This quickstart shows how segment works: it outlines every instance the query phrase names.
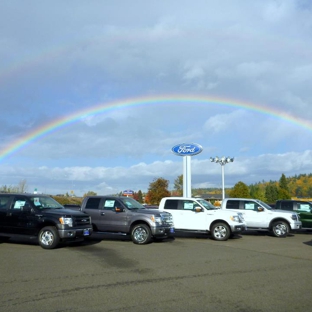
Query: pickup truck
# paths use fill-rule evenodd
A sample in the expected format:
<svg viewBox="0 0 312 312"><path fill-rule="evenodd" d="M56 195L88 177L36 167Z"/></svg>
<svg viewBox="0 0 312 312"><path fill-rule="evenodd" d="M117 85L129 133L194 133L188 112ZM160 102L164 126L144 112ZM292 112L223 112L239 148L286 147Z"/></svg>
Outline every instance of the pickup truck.
<svg viewBox="0 0 312 312"><path fill-rule="evenodd" d="M164 212L169 212L172 214L176 232L202 233L206 233L211 235L213 239L220 241L224 241L234 234L239 233L245 230L246 225L241 214L234 212L226 211L218 209L209 202L201 198L173 197L166 197L161 199L158 210Z"/></svg>
<svg viewBox="0 0 312 312"><path fill-rule="evenodd" d="M92 217L92 225L95 232L99 232L113 234L130 235L133 243L141 245L151 242L152 238L160 240L170 237L174 235L174 226L171 214L167 212L161 212L157 209L147 209L142 205L131 197L119 196L86 196L81 205L81 211L86 213Z"/></svg>
<svg viewBox="0 0 312 312"><path fill-rule="evenodd" d="M277 210L273 210L270 206L262 201L257 199L241 198L226 198L222 200L221 209L224 210L229 210L242 213L246 222L248 230L252 230L267 231L272 232L274 236L279 237L285 237L292 230L299 230L302 226L299 215L297 213L293 212Z"/></svg>
<svg viewBox="0 0 312 312"><path fill-rule="evenodd" d="M295 212L299 214L303 229L312 229L312 203L308 201L298 200L277 200L275 203L274 209L278 209Z"/></svg>
<svg viewBox="0 0 312 312"><path fill-rule="evenodd" d="M51 197L47 195L43 195L20 193L10 194L0 194L0 235L12 238L26 237L32 239L36 239L41 247L45 249L52 249L58 246L62 242L70 242L81 241L92 234L91 217L80 211L66 209Z"/></svg>

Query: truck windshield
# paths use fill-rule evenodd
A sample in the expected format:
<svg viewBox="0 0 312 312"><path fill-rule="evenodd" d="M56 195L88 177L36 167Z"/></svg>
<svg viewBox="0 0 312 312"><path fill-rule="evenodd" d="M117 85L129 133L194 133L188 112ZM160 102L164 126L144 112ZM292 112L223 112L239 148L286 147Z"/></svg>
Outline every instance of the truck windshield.
<svg viewBox="0 0 312 312"><path fill-rule="evenodd" d="M262 206L269 210L273 210L271 209L273 208L264 202L260 200L257 200L258 203Z"/></svg>
<svg viewBox="0 0 312 312"><path fill-rule="evenodd" d="M127 197L120 199L127 208L131 210L132 209L147 209L144 206L135 200L131 198Z"/></svg>
<svg viewBox="0 0 312 312"><path fill-rule="evenodd" d="M200 200L197 200L200 204L208 210L213 210L218 209L218 208L214 206L214 205L207 201L203 199L198 199Z"/></svg>
<svg viewBox="0 0 312 312"><path fill-rule="evenodd" d="M64 209L64 207L55 200L52 198L48 196L33 196L29 198L32 203L36 208L43 209Z"/></svg>

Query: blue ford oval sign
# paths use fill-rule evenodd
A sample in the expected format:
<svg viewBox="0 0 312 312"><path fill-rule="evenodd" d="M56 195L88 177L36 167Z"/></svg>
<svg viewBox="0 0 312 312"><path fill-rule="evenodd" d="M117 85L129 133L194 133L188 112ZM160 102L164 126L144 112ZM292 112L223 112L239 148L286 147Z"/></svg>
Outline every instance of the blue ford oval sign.
<svg viewBox="0 0 312 312"><path fill-rule="evenodd" d="M199 144L191 143L183 143L181 144L176 145L172 148L172 152L177 155L180 156L192 156L201 153L203 149Z"/></svg>

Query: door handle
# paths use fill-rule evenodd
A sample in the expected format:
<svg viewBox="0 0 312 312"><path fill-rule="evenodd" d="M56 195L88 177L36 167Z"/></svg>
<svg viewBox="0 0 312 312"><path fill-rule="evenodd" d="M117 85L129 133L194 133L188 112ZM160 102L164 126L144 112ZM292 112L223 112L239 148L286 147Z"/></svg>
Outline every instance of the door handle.
<svg viewBox="0 0 312 312"><path fill-rule="evenodd" d="M104 216L105 214L105 212L101 212L101 216Z"/></svg>

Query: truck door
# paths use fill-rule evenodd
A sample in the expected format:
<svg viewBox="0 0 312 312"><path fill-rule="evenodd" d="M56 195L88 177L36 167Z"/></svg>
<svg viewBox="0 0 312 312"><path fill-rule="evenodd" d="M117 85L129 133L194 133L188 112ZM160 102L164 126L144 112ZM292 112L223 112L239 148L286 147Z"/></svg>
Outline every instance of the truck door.
<svg viewBox="0 0 312 312"><path fill-rule="evenodd" d="M124 208L124 206L118 199L112 198L104 198L100 204L100 212L101 224L103 231L112 232L119 232L126 233L128 230L128 216L131 212ZM120 208L121 211L116 211L116 208Z"/></svg>
<svg viewBox="0 0 312 312"><path fill-rule="evenodd" d="M248 228L255 228L262 227L265 225L267 228L269 221L268 223L267 210L263 207L262 211L259 211L258 208L260 206L257 202L244 200L245 201L241 201L241 206L242 210L240 210L241 214L242 212Z"/></svg>
<svg viewBox="0 0 312 312"><path fill-rule="evenodd" d="M195 212L194 207L199 206L194 200L174 199L166 199L164 209L172 214L173 218L174 224L175 229L180 230L184 229L187 230L207 230L205 219L206 215L204 212Z"/></svg>
<svg viewBox="0 0 312 312"><path fill-rule="evenodd" d="M0 232L7 233L8 231L9 226L8 225L9 220L8 216L10 204L12 196L8 195L1 195L0 200Z"/></svg>
<svg viewBox="0 0 312 312"><path fill-rule="evenodd" d="M300 216L300 220L302 223L302 227L305 228L312 228L312 204L308 202L295 202L294 205L294 209Z"/></svg>
<svg viewBox="0 0 312 312"><path fill-rule="evenodd" d="M10 209L8 209L6 221L8 228L8 232L18 234L23 234L32 235L36 234L35 231L34 221L35 215L28 209L27 211L23 209L25 205L26 206L31 207L31 204L26 197L22 196L15 196L12 201L10 205Z"/></svg>
<svg viewBox="0 0 312 312"><path fill-rule="evenodd" d="M207 227L206 220L207 214L206 210L193 200L181 200L179 203L179 209L181 216L181 228L189 230L208 230L208 225ZM201 211L195 211L195 207L201 208Z"/></svg>

